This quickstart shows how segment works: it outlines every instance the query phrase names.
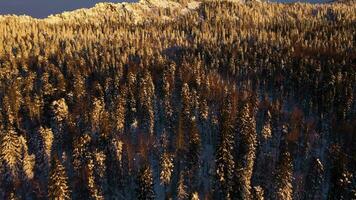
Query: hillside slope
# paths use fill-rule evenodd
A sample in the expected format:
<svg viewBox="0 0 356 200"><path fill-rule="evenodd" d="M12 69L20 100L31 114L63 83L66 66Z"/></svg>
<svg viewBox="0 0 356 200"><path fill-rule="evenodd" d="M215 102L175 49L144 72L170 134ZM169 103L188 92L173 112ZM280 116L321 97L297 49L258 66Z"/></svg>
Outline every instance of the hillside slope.
<svg viewBox="0 0 356 200"><path fill-rule="evenodd" d="M355 134L356 104L356 47L355 43L356 5L351 3L311 4L302 3L286 4L260 2L220 1L170 1L148 0L132 4L99 4L93 8L64 13L39 20L24 16L2 16L0 20L0 199L117 199L121 200L174 199L210 199L214 200L237 199L297 200L312 199L356 199L356 138Z"/></svg>

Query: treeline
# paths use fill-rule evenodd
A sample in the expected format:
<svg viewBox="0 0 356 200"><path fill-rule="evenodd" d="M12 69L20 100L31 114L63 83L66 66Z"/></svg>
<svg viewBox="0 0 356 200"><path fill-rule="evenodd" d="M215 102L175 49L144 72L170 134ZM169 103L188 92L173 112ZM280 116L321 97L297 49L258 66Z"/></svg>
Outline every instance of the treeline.
<svg viewBox="0 0 356 200"><path fill-rule="evenodd" d="M0 199L236 199L355 199L356 193L355 79L356 59L355 39L356 31L356 4L334 4L321 5L301 4L253 3L244 4L225 1L206 1L196 10L180 14L168 8L160 8L156 11L160 16L135 24L131 16L110 10L87 18L81 15L55 22L9 17L0 18L0 158ZM162 20L163 16L178 16L173 20Z"/></svg>

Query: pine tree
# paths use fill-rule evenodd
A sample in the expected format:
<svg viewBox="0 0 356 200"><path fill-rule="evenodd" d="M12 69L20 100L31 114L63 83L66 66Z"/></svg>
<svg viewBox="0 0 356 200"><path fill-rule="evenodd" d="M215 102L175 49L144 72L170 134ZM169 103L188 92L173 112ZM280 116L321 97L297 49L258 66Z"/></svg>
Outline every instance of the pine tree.
<svg viewBox="0 0 356 200"><path fill-rule="evenodd" d="M139 200L154 200L155 198L154 185L153 180L153 176L151 168L149 165L144 165L139 172L137 179L137 186L136 190L137 198Z"/></svg>
<svg viewBox="0 0 356 200"><path fill-rule="evenodd" d="M48 187L48 197L49 199L58 200L63 200L70 199L70 190L69 192L67 177L66 172L64 167L57 157L55 155L52 161L51 168L52 168L50 173Z"/></svg>
<svg viewBox="0 0 356 200"><path fill-rule="evenodd" d="M242 105L237 118L237 129L236 152L236 169L235 188L235 192L234 196L238 199L251 199L251 181L255 159L257 142L256 125L255 119L252 115L251 106L248 102L244 102Z"/></svg>
<svg viewBox="0 0 356 200"><path fill-rule="evenodd" d="M281 156L277 169L275 172L276 179L275 184L275 194L274 198L278 200L292 200L293 188L292 189L293 167L292 160L291 156L289 152L283 152Z"/></svg>
<svg viewBox="0 0 356 200"><path fill-rule="evenodd" d="M231 114L232 110L232 106L231 97L228 93L225 98L222 112L221 119L220 139L218 147L216 154L216 183L215 194L217 199L232 199L233 185L233 179L235 164L233 156L233 145L234 145L233 127Z"/></svg>

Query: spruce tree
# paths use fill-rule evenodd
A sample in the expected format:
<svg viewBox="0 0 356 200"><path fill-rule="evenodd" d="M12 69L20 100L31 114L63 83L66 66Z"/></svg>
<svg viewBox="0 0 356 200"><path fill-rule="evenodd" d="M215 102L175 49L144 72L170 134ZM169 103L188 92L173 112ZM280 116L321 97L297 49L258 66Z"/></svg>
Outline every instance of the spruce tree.
<svg viewBox="0 0 356 200"><path fill-rule="evenodd" d="M142 131L147 134L152 135L154 130L154 109L155 89L151 75L148 70L144 70L142 78L139 81L139 103L138 101L139 107L139 114L140 118L139 118Z"/></svg>
<svg viewBox="0 0 356 200"><path fill-rule="evenodd" d="M168 146L168 139L165 131L162 135L161 140L161 145L162 151L160 161L160 169L161 167L160 174L160 180L162 185L164 185L164 189L166 190L167 184L168 186L171 182L173 169L174 168L173 157L167 150Z"/></svg>
<svg viewBox="0 0 356 200"><path fill-rule="evenodd" d="M254 188L253 186L252 195L252 199L255 200L264 200L264 192L263 188L259 186L255 186Z"/></svg>
<svg viewBox="0 0 356 200"><path fill-rule="evenodd" d="M127 84L126 82L127 93L126 100L127 98L125 113L125 133L129 133L134 130L137 126L137 102L136 98L137 94L137 79L134 73L130 72L129 72L127 76Z"/></svg>
<svg viewBox="0 0 356 200"><path fill-rule="evenodd" d="M155 198L154 185L153 180L153 176L152 171L150 166L146 164L141 168L137 177L137 186L136 191L137 199L140 200L154 200Z"/></svg>
<svg viewBox="0 0 356 200"><path fill-rule="evenodd" d="M172 157L169 153L165 151L165 153L164 151L161 157L160 164L161 169L160 176L161 185L162 184L165 186L170 184L171 180L172 173L173 169L173 161Z"/></svg>
<svg viewBox="0 0 356 200"><path fill-rule="evenodd" d="M59 160L57 156L54 156L54 157L51 164L51 169L49 177L48 190L48 197L49 199L58 200L65 200L70 199L70 192L68 186L68 180L65 169L61 162Z"/></svg>
<svg viewBox="0 0 356 200"><path fill-rule="evenodd" d="M172 96L173 86L171 83L173 82L175 66L173 65L171 65L164 70L163 76L162 92L163 100L162 98L163 104L163 108L164 118L166 126L166 130L167 129L169 133L171 133L173 126L173 121L172 119L173 115Z"/></svg>
<svg viewBox="0 0 356 200"><path fill-rule="evenodd" d="M231 114L232 110L232 106L231 97L228 93L225 97L221 118L220 138L219 143L216 154L216 182L215 195L217 199L232 199L233 185L233 178L234 174L235 164L233 156L233 149L234 143L233 126Z"/></svg>
<svg viewBox="0 0 356 200"><path fill-rule="evenodd" d="M20 168L21 164L21 142L19 137L13 128L8 129L5 133L2 133L0 143L0 158L2 166L3 171L2 178L5 178L5 182L9 182L10 183L16 179L18 178Z"/></svg>
<svg viewBox="0 0 356 200"><path fill-rule="evenodd" d="M351 199L355 199L356 197L356 189L354 175L348 168L348 161L346 158L347 155L344 154L340 145L338 144L334 144L331 149L332 160L331 165L331 180L330 189L328 193L328 199L338 199L342 200Z"/></svg>
<svg viewBox="0 0 356 200"><path fill-rule="evenodd" d="M179 175L178 185L177 190L177 199L180 200L185 200L188 196L187 190L187 186L185 184L184 172L181 172Z"/></svg>
<svg viewBox="0 0 356 200"><path fill-rule="evenodd" d="M263 125L261 132L262 138L265 140L267 140L272 137L272 133L271 118L271 114L269 110L268 110L265 115L265 117Z"/></svg>
<svg viewBox="0 0 356 200"><path fill-rule="evenodd" d="M235 150L236 155L235 159L236 165L236 175L234 187L235 187L235 191L234 198L239 199L251 199L251 181L255 159L257 142L256 123L251 110L251 104L248 102L242 102L237 119L236 152Z"/></svg>
<svg viewBox="0 0 356 200"><path fill-rule="evenodd" d="M196 122L195 118L191 123L190 135L188 151L187 158L187 167L189 183L190 194L194 191L198 191L199 182L199 178L200 172L199 174L200 167L201 141L200 134Z"/></svg>
<svg viewBox="0 0 356 200"><path fill-rule="evenodd" d="M275 183L275 193L274 198L277 200L292 200L293 188L292 189L293 167L292 160L291 156L289 152L283 152L280 158L278 166L275 172L275 178L276 176Z"/></svg>
<svg viewBox="0 0 356 200"><path fill-rule="evenodd" d="M89 190L90 199L95 200L103 200L104 198L102 191L102 189L100 183L100 175L99 175L95 172L99 171L99 174L100 173L104 173L104 171L100 171L101 169L97 169L100 168L100 164L99 167L96 162L95 155L92 155L91 158L88 159L87 168L86 167L87 175L86 173L87 179L87 186Z"/></svg>

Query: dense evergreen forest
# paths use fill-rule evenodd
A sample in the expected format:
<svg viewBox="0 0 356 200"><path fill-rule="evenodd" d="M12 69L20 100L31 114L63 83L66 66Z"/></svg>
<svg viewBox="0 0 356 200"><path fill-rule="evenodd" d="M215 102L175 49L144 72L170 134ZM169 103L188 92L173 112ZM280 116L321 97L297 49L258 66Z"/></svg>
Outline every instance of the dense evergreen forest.
<svg viewBox="0 0 356 200"><path fill-rule="evenodd" d="M288 200L347 200L356 199L356 133L355 129L356 51L356 4L352 2L321 4L279 4L275 3L218 1L187 2L148 1L129 5L103 4L93 9L54 16L43 20L13 16L0 16L0 199L48 199L59 200L74 199L83 200L98 199L147 200L154 199L261 200L265 199Z"/></svg>

